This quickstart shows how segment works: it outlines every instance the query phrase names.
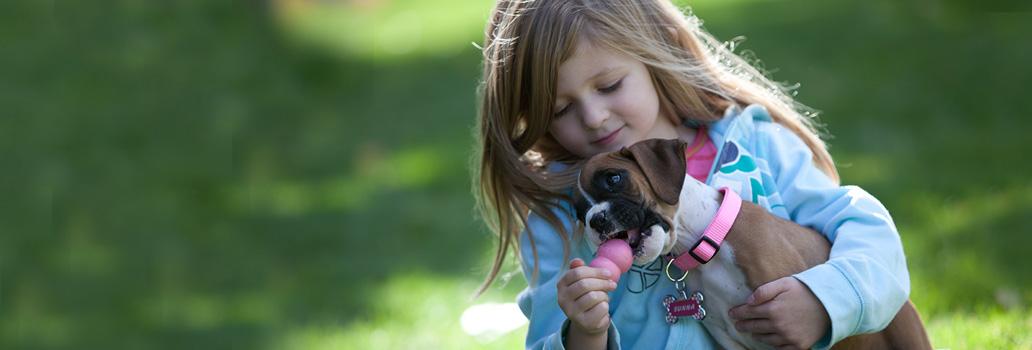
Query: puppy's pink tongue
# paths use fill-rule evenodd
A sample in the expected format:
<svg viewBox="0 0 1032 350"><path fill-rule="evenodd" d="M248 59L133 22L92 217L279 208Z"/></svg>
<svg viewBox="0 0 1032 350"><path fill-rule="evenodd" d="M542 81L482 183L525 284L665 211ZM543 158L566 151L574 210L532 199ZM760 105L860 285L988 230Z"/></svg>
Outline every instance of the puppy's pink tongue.
<svg viewBox="0 0 1032 350"><path fill-rule="evenodd" d="M633 258L630 246L626 241L619 239L612 239L603 243L599 248L595 259L588 266L610 269L611 275L610 279L617 282L622 274L630 269Z"/></svg>

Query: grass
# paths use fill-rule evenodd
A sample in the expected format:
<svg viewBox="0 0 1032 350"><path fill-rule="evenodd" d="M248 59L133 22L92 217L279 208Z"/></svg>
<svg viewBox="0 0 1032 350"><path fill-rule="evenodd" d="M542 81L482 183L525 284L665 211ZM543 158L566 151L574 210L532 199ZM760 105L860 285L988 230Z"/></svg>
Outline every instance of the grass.
<svg viewBox="0 0 1032 350"><path fill-rule="evenodd" d="M932 336L935 346L956 349L988 348L997 349L1027 349L1032 347L1032 337L1028 336L1026 331L1032 325L1032 321L1027 310L1021 311L1002 312L998 310L983 310L973 313L960 313L943 315L925 322L929 332Z"/></svg>
<svg viewBox="0 0 1032 350"><path fill-rule="evenodd" d="M304 2L276 1L263 6L204 1L146 4L124 1L101 7L64 3L7 4L0 14L0 105L6 109L0 124L0 191L6 198L0 226L0 348L34 349L203 348L512 348L521 345L525 326L492 341L478 340L462 332L458 319L470 304L512 302L524 283L518 274L475 301L468 299L487 269L493 242L473 213L468 171L480 55L475 48L490 2L366 1L305 7ZM708 29L724 40L740 35L777 81L801 82L798 99L821 110L844 182L862 186L883 201L897 221L908 257L914 299L938 348L1031 348L1032 274L1025 248L1031 243L1032 184L1024 152L1032 148L1025 85L1032 80L1029 16L1021 4L986 2L975 5L955 1L822 3L814 1L703 1L691 4Z"/></svg>
<svg viewBox="0 0 1032 350"><path fill-rule="evenodd" d="M478 340L465 333L459 322L465 305L470 301L469 291L478 286L472 281L437 276L413 275L392 276L382 286L375 297L376 303L370 306L374 311L369 318L360 319L348 324L315 325L288 331L282 339L282 343L272 347L287 349L336 349L345 348L368 349L393 349L416 348L448 349L461 348L467 349L522 348L526 325L501 337ZM492 300L496 302L511 302L511 292L507 293L496 292L485 295L478 302Z"/></svg>

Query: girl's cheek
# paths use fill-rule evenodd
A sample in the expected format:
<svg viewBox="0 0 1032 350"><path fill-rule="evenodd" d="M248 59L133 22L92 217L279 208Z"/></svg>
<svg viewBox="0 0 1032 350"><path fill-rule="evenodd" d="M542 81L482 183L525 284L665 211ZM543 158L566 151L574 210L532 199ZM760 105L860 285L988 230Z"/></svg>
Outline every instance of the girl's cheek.
<svg viewBox="0 0 1032 350"><path fill-rule="evenodd" d="M614 104L620 108L626 108L635 106L645 102L646 95L639 93L640 85L628 84L622 89L614 93Z"/></svg>

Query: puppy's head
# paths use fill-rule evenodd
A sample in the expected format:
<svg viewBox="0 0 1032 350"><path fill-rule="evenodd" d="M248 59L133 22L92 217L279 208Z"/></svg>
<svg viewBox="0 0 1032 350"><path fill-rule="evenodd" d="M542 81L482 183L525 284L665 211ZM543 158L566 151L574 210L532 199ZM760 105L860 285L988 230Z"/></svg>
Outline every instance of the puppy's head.
<svg viewBox="0 0 1032 350"><path fill-rule="evenodd" d="M645 264L670 251L675 241L671 226L685 174L684 143L679 140L650 139L640 142L619 151L596 155L583 164L578 183L579 191L576 207L579 219L583 220L589 240L596 246L609 239L626 239L632 248L635 264Z"/></svg>

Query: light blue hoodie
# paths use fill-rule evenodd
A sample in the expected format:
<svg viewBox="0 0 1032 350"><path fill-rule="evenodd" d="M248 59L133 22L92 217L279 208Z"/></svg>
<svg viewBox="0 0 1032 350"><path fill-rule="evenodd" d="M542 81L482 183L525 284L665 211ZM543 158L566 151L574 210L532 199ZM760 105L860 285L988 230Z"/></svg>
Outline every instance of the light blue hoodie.
<svg viewBox="0 0 1032 350"><path fill-rule="evenodd" d="M837 185L814 165L810 149L795 134L773 122L764 107L752 105L742 109L735 107L729 108L722 119L709 126L709 137L719 149L707 182L711 187L731 187L744 198L765 207L775 215L822 232L833 244L829 261L796 275L822 302L831 319L831 327L814 347L823 349L850 335L877 331L886 327L909 296L909 277L900 239L890 215L877 199L858 187ZM708 349L719 348L699 322L684 318L672 325L666 323L662 298L675 292L673 284L661 274L661 258L644 266L635 265L622 276L616 290L610 294L611 325L608 332L610 349ZM568 261L564 261L561 237L546 221L536 214L530 214L527 226L534 236L539 260L539 278L518 296L518 304L530 321L526 342L527 349L563 349L563 338L570 323L557 304L556 283L567 269ZM521 264L528 283L535 265L526 230L521 237ZM571 258L591 259L594 253L585 239L571 241ZM565 226L570 229L573 210L569 203L563 203L564 211L557 211Z"/></svg>

